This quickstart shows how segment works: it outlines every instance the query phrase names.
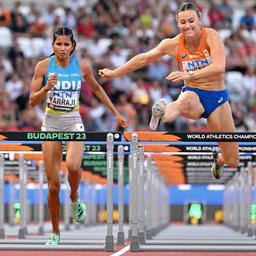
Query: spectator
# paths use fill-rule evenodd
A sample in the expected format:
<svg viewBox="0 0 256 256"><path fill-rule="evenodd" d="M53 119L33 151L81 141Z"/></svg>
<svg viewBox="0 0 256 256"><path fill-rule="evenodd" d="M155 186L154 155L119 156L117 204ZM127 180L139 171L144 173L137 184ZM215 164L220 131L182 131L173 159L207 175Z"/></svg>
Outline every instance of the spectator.
<svg viewBox="0 0 256 256"><path fill-rule="evenodd" d="M5 88L6 92L9 94L10 98L13 102L22 94L23 84L22 80L18 76L17 74L13 73L12 74L10 78L6 83Z"/></svg>
<svg viewBox="0 0 256 256"><path fill-rule="evenodd" d="M32 37L42 37L44 35L46 27L44 23L42 21L41 17L39 13L35 13L34 16L33 22L32 20L29 27L29 32Z"/></svg>
<svg viewBox="0 0 256 256"><path fill-rule="evenodd" d="M23 58L25 58L24 53L23 53L17 40L15 39L13 43L13 45L9 50L7 54L8 57L11 62L14 69L14 71L17 67L16 65L17 61L15 61L19 58L25 59Z"/></svg>
<svg viewBox="0 0 256 256"><path fill-rule="evenodd" d="M93 23L92 17L90 16L86 16L82 18L81 18L78 24L77 25L77 29L78 35L81 35L86 38L93 38L95 33L95 27Z"/></svg>
<svg viewBox="0 0 256 256"><path fill-rule="evenodd" d="M0 110L1 108L0 115L0 129L3 130L16 130L18 129L17 124L15 110L16 112L16 107L14 103L12 102L8 93L2 92L0 94Z"/></svg>
<svg viewBox="0 0 256 256"><path fill-rule="evenodd" d="M34 0L29 4L17 1L13 7L7 9L0 0L0 26L5 26L16 31L12 31L12 46L0 49L0 87L3 91L14 72L23 83L32 76L33 66L41 59L51 54L51 37L55 27L61 25L72 27L77 35L77 55L86 59L96 71L105 66L117 66L136 54L142 53L151 49L164 37L171 37L178 33L176 26L176 21L174 13L179 5L185 1L177 0L170 1L162 0L129 1L107 0L65 0L63 6L56 2L45 5L37 5ZM235 3L227 0L217 1L203 1L195 1L202 14L202 22L207 27L211 25L217 29L225 29L227 36L225 40L225 47L227 59L227 71L240 71L242 78L241 83L243 90L235 94L231 93L231 101L241 101L241 95L246 95L242 100L244 115L249 130L256 130L255 101L255 69L256 65L255 10L255 6L248 6L245 15L235 20L237 16ZM159 93L170 101L175 100L183 83L174 84L166 81L165 76L166 71L178 70L174 59L165 59L139 70L133 74L110 81L102 81L104 87L115 102L123 109L127 108L132 113L130 109L140 106L130 100L140 97L141 89L136 91L137 82L142 80L145 87L146 103L142 105L142 110L138 110L138 118L134 120L129 129L146 127L148 122L147 111L151 106L153 98L159 97ZM108 128L111 117L106 109L100 118L101 127L96 125L89 112L92 102L92 97L84 84L85 89L81 94L82 103L81 108L83 118L89 128L95 131ZM36 122L30 110L26 108L26 99L22 89L17 102L19 108L11 101L14 111L17 124L13 126L22 129L37 127L32 122ZM27 55L27 49L19 46L20 36L27 37L31 47L30 51L33 52L34 42L29 38L42 37L45 44L39 56L35 57ZM194 127L185 120L177 119L172 125L168 124L168 129L173 129L185 131ZM18 123L21 115L29 122L25 115L31 116L31 124L27 124L22 127ZM41 106L36 109L36 114L41 121ZM119 93L126 95L121 98L119 105ZM123 104L123 99L127 100L127 104Z"/></svg>
<svg viewBox="0 0 256 256"><path fill-rule="evenodd" d="M16 36L20 36L23 35L23 36L28 32L29 28L29 27L25 18L22 14L18 13L16 14L14 14L12 24L11 29L14 33Z"/></svg>
<svg viewBox="0 0 256 256"><path fill-rule="evenodd" d="M219 11L216 4L211 2L210 7L208 14L210 22L210 26L215 29L221 29L219 28L223 27L224 20L224 16L223 16L222 12Z"/></svg>
<svg viewBox="0 0 256 256"><path fill-rule="evenodd" d="M255 28L256 24L255 18L254 15L254 11L252 7L248 7L246 10L246 14L245 15L241 17L240 23L240 27L241 29L245 29L249 31L250 31Z"/></svg>
<svg viewBox="0 0 256 256"><path fill-rule="evenodd" d="M149 66L149 78L153 79L162 80L168 75L169 71L169 69L166 63L162 60L159 60L153 63Z"/></svg>
<svg viewBox="0 0 256 256"><path fill-rule="evenodd" d="M230 4L228 0L222 0L221 4L219 6L218 4L218 9L221 13L224 18L224 21L223 28L232 29L232 17L234 12L233 8Z"/></svg>
<svg viewBox="0 0 256 256"><path fill-rule="evenodd" d="M250 96L256 95L256 68L251 67L247 67L246 71L243 77L243 86Z"/></svg>
<svg viewBox="0 0 256 256"><path fill-rule="evenodd" d="M137 112L135 108L134 109L134 105L129 102L128 98L126 93L120 93L117 100L117 107L121 114L126 117L128 121L128 125L127 130L133 131L137 129Z"/></svg>
<svg viewBox="0 0 256 256"><path fill-rule="evenodd" d="M1 1L0 4L0 26L9 27L9 26L11 22L11 15L10 11L6 8L5 8L3 3Z"/></svg>

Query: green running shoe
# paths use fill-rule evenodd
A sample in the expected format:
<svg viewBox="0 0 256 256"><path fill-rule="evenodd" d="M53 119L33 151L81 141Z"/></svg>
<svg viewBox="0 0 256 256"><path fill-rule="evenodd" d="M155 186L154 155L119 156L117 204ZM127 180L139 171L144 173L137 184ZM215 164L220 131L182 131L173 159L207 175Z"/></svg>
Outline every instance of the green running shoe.
<svg viewBox="0 0 256 256"><path fill-rule="evenodd" d="M85 219L87 212L87 207L86 203L82 203L78 198L77 201L73 202L72 203L72 213L73 221L77 223L81 223Z"/></svg>
<svg viewBox="0 0 256 256"><path fill-rule="evenodd" d="M53 232L50 236L49 240L47 241L45 245L52 246L57 246L60 242L60 234L54 233Z"/></svg>
<svg viewBox="0 0 256 256"><path fill-rule="evenodd" d="M160 121L165 112L165 109L168 103L166 99L162 98L155 103L152 108L152 115L149 126L151 130L156 130L158 127Z"/></svg>
<svg viewBox="0 0 256 256"><path fill-rule="evenodd" d="M216 179L220 179L222 176L222 166L219 165L217 161L218 157L218 152L217 150L213 150L213 158L214 162L212 166L211 171L213 175Z"/></svg>

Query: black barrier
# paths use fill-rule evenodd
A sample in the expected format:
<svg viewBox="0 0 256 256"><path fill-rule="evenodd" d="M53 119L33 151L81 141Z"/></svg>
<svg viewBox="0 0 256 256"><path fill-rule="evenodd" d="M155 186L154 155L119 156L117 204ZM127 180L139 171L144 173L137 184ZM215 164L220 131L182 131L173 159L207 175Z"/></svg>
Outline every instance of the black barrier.
<svg viewBox="0 0 256 256"><path fill-rule="evenodd" d="M59 141L57 140L66 141L106 141L106 137L109 132L104 133L100 132L20 132L16 131L18 132L1 132L0 135L0 140L15 141ZM121 139L122 134L119 132L113 132L114 136L114 141L121 141L122 137Z"/></svg>
<svg viewBox="0 0 256 256"><path fill-rule="evenodd" d="M150 142L157 141L161 141L161 142L165 141L172 142L170 141L176 142L174 141L195 142L225 142L229 141L238 142L256 142L256 133L251 132L247 133L240 132L234 133L221 133L223 132L217 133L185 133L163 132L135 132L133 133L137 133L139 138L139 142L146 141ZM131 139L131 134L134 132L125 132L124 137L126 141L130 141Z"/></svg>
<svg viewBox="0 0 256 256"><path fill-rule="evenodd" d="M154 142L163 141L169 142L174 141L182 141L186 142L190 141L199 142L218 142L222 141L225 142L229 141L238 142L256 142L256 133L251 132L247 133L240 132L234 133L195 133L161 132L135 132L112 132L114 135L114 141L130 141L130 137L132 133L137 133L139 138L139 142L146 141L156 141ZM66 141L106 141L106 137L108 132L22 132L16 131L18 132L0 132L0 140L17 141L44 141L48 140L53 141L57 140Z"/></svg>

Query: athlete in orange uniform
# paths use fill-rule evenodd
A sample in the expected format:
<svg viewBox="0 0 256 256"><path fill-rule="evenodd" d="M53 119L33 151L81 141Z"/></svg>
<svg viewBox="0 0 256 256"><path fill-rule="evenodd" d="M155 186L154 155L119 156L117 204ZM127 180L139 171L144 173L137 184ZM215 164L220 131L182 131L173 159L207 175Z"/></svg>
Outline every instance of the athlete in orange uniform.
<svg viewBox="0 0 256 256"><path fill-rule="evenodd" d="M209 85L210 77L206 78L208 81L198 83L198 79L193 79L194 71L202 69L210 65L212 62L211 50L207 44L207 32L209 35L209 30L205 28L201 28L201 39L197 51L192 51L186 48L186 43L184 34L181 34L179 38L178 48L178 52L176 58L181 70L187 72L191 77L190 81L185 80L185 85L182 89L183 92L189 91L194 92L199 96L200 102L203 107L204 111L199 117L208 118L213 111L221 105L228 101L228 94L226 89L224 89L224 82L219 83L220 87L215 85L215 79L213 82L213 90L209 90ZM152 129L155 129L157 126L156 118L153 118L151 123Z"/></svg>
<svg viewBox="0 0 256 256"><path fill-rule="evenodd" d="M168 104L164 99L159 100L152 108L152 117L150 123L150 128L154 130L158 127L159 120L163 123L172 121L179 115L191 119L197 120L201 118L207 118L208 127L211 132L236 132L233 120L224 81L225 61L224 45L217 31L210 28L203 28L200 10L192 3L188 2L181 5L176 14L176 18L180 34L173 38L169 38L162 40L158 46L147 52L137 55L123 65L113 70L105 68L99 71L99 75L104 78L111 79L133 71L145 66L167 54L177 59L182 71L171 72L166 79L176 82L183 80L185 84L180 95L177 100ZM225 163L230 167L237 167L239 163L239 155L238 144L235 142L219 142L221 153L214 151L214 163L212 167L213 174L218 180L222 174L222 167Z"/></svg>

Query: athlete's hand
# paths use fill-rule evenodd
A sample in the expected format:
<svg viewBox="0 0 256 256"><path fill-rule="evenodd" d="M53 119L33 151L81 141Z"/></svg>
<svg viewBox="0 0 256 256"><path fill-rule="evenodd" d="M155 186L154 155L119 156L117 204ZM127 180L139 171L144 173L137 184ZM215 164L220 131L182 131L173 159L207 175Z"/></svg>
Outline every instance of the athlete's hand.
<svg viewBox="0 0 256 256"><path fill-rule="evenodd" d="M99 69L99 74L102 78L109 79L113 79L114 78L113 71L109 69L105 68L100 70Z"/></svg>
<svg viewBox="0 0 256 256"><path fill-rule="evenodd" d="M127 119L121 115L119 113L116 117L118 124L123 128L127 128L128 126Z"/></svg>
<svg viewBox="0 0 256 256"><path fill-rule="evenodd" d="M176 82L189 79L190 77L188 73L187 72L175 71L176 72L171 72L166 78L166 79L171 81L175 83Z"/></svg>
<svg viewBox="0 0 256 256"><path fill-rule="evenodd" d="M55 73L51 73L53 74L50 74L46 85L45 88L47 91L51 90L54 86L55 85L57 84L57 75Z"/></svg>

